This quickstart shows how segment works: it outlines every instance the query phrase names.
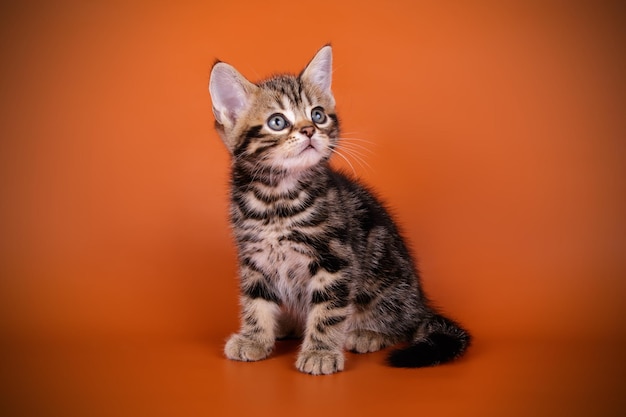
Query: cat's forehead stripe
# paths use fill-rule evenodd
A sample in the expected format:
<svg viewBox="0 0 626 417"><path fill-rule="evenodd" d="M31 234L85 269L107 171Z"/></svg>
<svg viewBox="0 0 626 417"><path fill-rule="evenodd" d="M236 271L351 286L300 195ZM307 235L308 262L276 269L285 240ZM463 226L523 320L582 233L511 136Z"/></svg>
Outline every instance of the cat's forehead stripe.
<svg viewBox="0 0 626 417"><path fill-rule="evenodd" d="M309 107L313 104L312 103L306 91L307 90L301 90L301 98L304 105L304 106L308 108Z"/></svg>
<svg viewBox="0 0 626 417"><path fill-rule="evenodd" d="M299 93L299 89L295 82L288 82L286 86L285 87L285 94L288 98L295 106L299 106L301 102L301 99Z"/></svg>
<svg viewBox="0 0 626 417"><path fill-rule="evenodd" d="M287 76L278 76L263 83L263 86L278 93L283 97L287 98L292 105L299 106L302 102L303 88L300 80L299 79ZM284 105L284 102L280 103Z"/></svg>
<svg viewBox="0 0 626 417"><path fill-rule="evenodd" d="M292 124L295 122L295 115L304 111L305 116L314 104L309 93L300 80L286 77L282 78L269 79L264 85L264 87L274 92L271 96L277 107L276 110L285 114Z"/></svg>
<svg viewBox="0 0 626 417"><path fill-rule="evenodd" d="M286 103L285 104L284 96L276 94L277 95L272 95L276 103L281 110L285 110L288 107Z"/></svg>
<svg viewBox="0 0 626 417"><path fill-rule="evenodd" d="M281 97L281 102L282 106L280 107L284 110L289 109L291 109L291 104L288 99L284 96Z"/></svg>

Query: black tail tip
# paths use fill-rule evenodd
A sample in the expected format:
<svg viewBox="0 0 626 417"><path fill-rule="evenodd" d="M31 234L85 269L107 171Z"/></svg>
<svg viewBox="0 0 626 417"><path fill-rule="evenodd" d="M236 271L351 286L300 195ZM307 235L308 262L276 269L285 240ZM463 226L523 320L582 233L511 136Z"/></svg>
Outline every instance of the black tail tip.
<svg viewBox="0 0 626 417"><path fill-rule="evenodd" d="M411 368L428 367L449 362L461 356L467 348L470 340L468 335L464 338L447 334L439 333L435 333L428 336L428 339L411 345L405 348L392 351L386 359L390 366L401 368Z"/></svg>

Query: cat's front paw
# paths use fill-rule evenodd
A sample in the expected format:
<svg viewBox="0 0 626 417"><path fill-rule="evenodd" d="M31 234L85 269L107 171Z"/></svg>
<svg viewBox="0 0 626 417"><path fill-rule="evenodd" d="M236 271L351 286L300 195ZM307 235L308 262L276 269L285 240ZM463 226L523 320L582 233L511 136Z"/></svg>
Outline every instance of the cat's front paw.
<svg viewBox="0 0 626 417"><path fill-rule="evenodd" d="M344 370L344 354L340 351L316 350L311 350L309 351L302 351L299 355L296 364L297 369L302 372L314 375L325 375L335 373Z"/></svg>
<svg viewBox="0 0 626 417"><path fill-rule="evenodd" d="M273 346L270 344L264 344L259 341L244 336L240 334L233 334L225 345L224 352L228 359L240 361L258 361L267 358L271 352Z"/></svg>

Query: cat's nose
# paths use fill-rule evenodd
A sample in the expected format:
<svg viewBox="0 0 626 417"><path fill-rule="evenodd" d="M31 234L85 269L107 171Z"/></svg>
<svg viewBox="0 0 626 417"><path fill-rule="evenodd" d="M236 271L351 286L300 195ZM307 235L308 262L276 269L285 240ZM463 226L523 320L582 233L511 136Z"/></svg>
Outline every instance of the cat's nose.
<svg viewBox="0 0 626 417"><path fill-rule="evenodd" d="M312 126L305 126L300 129L300 133L304 134L305 135L309 138L311 138L313 135L315 131L315 128Z"/></svg>

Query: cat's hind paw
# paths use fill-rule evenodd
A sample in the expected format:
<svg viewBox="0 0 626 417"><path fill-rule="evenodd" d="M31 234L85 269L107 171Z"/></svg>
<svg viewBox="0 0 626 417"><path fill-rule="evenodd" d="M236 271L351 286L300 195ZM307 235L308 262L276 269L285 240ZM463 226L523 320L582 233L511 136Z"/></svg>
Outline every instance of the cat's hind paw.
<svg viewBox="0 0 626 417"><path fill-rule="evenodd" d="M365 353L377 351L391 344L389 339L385 335L376 332L364 330L354 330L356 331L349 332L346 339L345 346L346 350L357 353Z"/></svg>
<svg viewBox="0 0 626 417"><path fill-rule="evenodd" d="M340 351L316 350L308 350L300 353L296 362L297 369L302 372L314 375L326 375L338 372L344 370L344 354Z"/></svg>
<svg viewBox="0 0 626 417"><path fill-rule="evenodd" d="M258 361L267 358L271 352L273 347L271 344L264 344L261 342L239 334L233 334L225 345L224 352L228 359L240 361Z"/></svg>

